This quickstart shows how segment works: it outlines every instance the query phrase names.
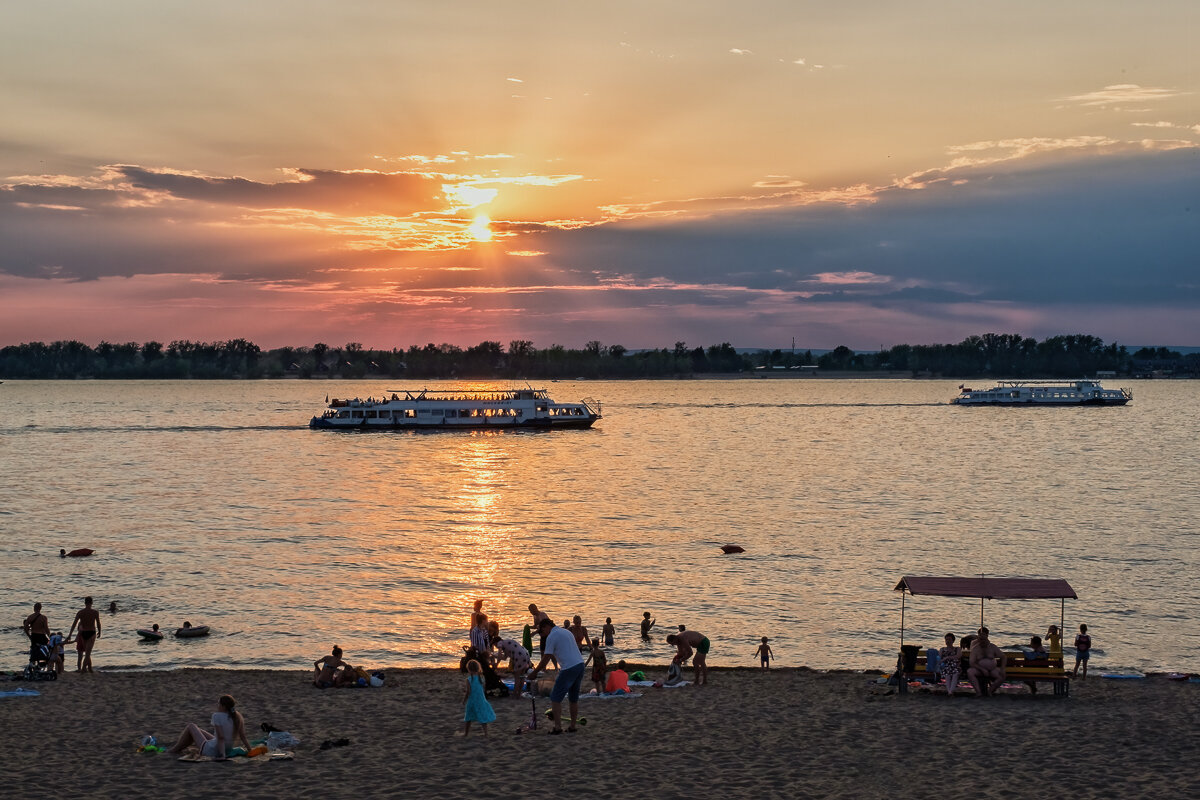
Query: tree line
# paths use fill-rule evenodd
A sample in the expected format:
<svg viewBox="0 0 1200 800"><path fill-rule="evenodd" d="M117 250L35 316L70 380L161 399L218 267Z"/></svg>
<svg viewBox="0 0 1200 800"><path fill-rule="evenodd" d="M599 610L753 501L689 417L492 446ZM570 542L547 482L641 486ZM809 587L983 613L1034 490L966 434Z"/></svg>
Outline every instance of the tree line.
<svg viewBox="0 0 1200 800"><path fill-rule="evenodd" d="M338 347L319 342L309 347L284 347L265 351L247 339L207 342L178 341L111 343L103 340L94 348L80 341L32 342L0 348L0 378L35 379L124 378L201 379L255 378L390 377L487 379L561 378L640 378L742 373L785 374L806 367L821 372L890 372L959 377L1080 377L1103 369L1126 374L1141 369L1167 369L1174 372L1200 373L1200 356L1146 347L1131 355L1125 347L1086 335L1054 336L1041 341L1012 334L987 334L969 337L958 344L900 345L874 352L857 352L843 345L815 356L813 352L777 349L740 352L726 342L705 348L678 342L671 348L635 350L590 340L581 350L557 344L537 349L530 340L512 340L506 348L498 341L486 341L466 349L446 343L385 350L367 349L355 341Z"/></svg>

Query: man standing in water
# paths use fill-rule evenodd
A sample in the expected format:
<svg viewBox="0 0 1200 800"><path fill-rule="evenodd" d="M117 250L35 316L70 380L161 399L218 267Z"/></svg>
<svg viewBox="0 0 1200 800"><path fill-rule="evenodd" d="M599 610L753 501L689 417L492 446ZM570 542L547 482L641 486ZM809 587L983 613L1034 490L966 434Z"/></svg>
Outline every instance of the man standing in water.
<svg viewBox="0 0 1200 800"><path fill-rule="evenodd" d="M77 650L77 672L93 672L91 656L92 649L101 632L100 613L92 607L93 598L89 595L85 600L85 607L77 612L67 639L73 634L78 626L79 630L76 642Z"/></svg>
<svg viewBox="0 0 1200 800"><path fill-rule="evenodd" d="M37 648L48 643L50 634L47 617L41 613L42 605L35 602L33 609L33 613L24 620L23 627L24 632L30 640L30 660L33 661L37 652Z"/></svg>
<svg viewBox="0 0 1200 800"><path fill-rule="evenodd" d="M710 648L710 640L695 630L685 630L677 634L673 634L666 637L666 643L677 646L677 653L673 661L682 665L694 653L693 664L695 672L695 682L697 686L707 684L707 672L706 657Z"/></svg>

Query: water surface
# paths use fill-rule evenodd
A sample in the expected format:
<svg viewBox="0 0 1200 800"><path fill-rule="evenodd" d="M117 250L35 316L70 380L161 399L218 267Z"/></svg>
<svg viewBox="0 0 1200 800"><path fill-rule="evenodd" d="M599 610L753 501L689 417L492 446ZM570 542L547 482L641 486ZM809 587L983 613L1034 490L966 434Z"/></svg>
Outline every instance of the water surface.
<svg viewBox="0 0 1200 800"><path fill-rule="evenodd" d="M328 394L365 396L410 386L406 381L113 382L6 382L0 388L8 413L0 426L0 640L9 642L0 669L21 667L20 621L40 599L53 626L67 628L84 594L119 605L95 651L97 666L303 667L338 642L352 662L372 666L445 665L458 653L474 597L512 634L529 619L525 607L534 601L557 620L577 613L595 630L611 615L618 629L617 657L667 661L662 635L682 623L713 638L713 665L751 665L759 636L769 635L780 665L887 667L899 641L900 595L891 590L903 574L977 574L1067 578L1081 597L1066 604L1067 630L1087 622L1095 642L1094 669L1200 670L1200 640L1190 615L1200 597L1197 562L1200 383L1134 381L1135 401L1125 408L952 408L957 382L794 379L709 380L546 383L556 400L600 399L606 416L592 430L543 432L347 433L306 428ZM945 630L965 635L979 625L979 601L917 597L906 604L907 641L936 646ZM983 615L1001 645L1015 645L1060 619L1057 601L989 601ZM133 631L154 622L170 630L186 619L213 627L208 639L142 644ZM644 646L635 635L643 609L657 617L656 642ZM97 549L89 559L58 559L59 547ZM745 555L723 556L719 544L743 545Z"/></svg>

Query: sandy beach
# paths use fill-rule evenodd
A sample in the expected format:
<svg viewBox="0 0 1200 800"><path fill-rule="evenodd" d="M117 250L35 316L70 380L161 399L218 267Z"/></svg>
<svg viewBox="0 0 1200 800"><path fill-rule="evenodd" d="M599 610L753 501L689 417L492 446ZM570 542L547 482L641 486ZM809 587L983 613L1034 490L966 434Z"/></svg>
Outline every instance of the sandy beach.
<svg viewBox="0 0 1200 800"><path fill-rule="evenodd" d="M985 699L872 693L870 675L792 670L713 669L710 686L646 690L641 698L581 701L588 724L573 735L513 734L529 716L530 700L492 700L498 716L487 736L459 737L463 678L453 670L391 670L384 688L317 691L305 672L186 670L168 672L67 674L57 682L0 684L7 691L22 686L42 692L38 697L0 698L6 745L0 749L0 771L12 796L30 796L51 782L69 796L138 798L291 797L324 795L454 797L525 794L593 789L598 797L661 798L708 796L771 798L863 798L937 794L997 798L1033 791L1040 796L1200 797L1200 776L1190 762L1200 747L1196 718L1200 685L1161 679L1075 682L1070 698L1021 694ZM170 755L136 753L136 741L147 732L171 742L188 720L206 725L219 694L234 694L253 738L264 720L301 738L294 760L235 759L225 763L185 763ZM351 745L321 750L322 741L345 737Z"/></svg>

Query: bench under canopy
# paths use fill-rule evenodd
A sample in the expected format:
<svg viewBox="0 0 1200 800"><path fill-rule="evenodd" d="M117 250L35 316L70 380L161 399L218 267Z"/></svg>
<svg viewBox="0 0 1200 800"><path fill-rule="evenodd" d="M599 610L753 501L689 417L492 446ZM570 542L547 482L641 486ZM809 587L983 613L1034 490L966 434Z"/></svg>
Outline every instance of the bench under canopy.
<svg viewBox="0 0 1200 800"><path fill-rule="evenodd" d="M980 598L980 627L984 624L984 600L999 599L1060 599L1060 633L1065 619L1065 598L1077 599L1077 594L1066 580L1059 578L988 577L981 576L903 576L893 590L902 592L901 622L900 639L903 648L905 629L905 599L907 595L918 595Z"/></svg>

